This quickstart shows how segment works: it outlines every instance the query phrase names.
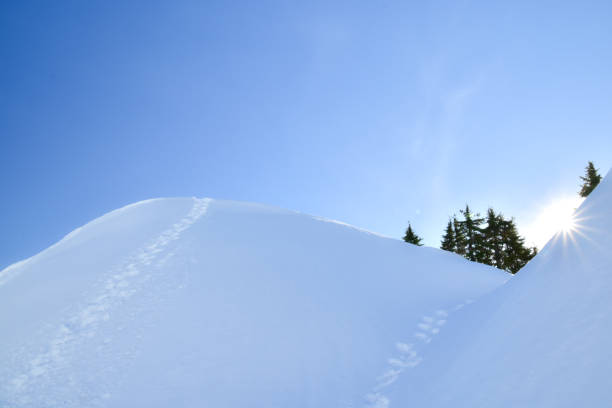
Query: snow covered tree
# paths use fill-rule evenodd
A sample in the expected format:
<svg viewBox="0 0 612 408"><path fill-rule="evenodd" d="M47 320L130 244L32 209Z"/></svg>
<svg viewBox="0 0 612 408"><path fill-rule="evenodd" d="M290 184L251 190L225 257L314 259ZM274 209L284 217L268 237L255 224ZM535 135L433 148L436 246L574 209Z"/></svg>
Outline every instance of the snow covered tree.
<svg viewBox="0 0 612 408"><path fill-rule="evenodd" d="M580 196L586 197L592 192L602 179L602 176L598 174L598 169L595 169L593 162L589 161L585 169L585 176L581 176L580 178L583 182L581 189L579 192Z"/></svg>
<svg viewBox="0 0 612 408"><path fill-rule="evenodd" d="M456 252L456 243L454 230L453 224L449 219L446 229L445 234L443 237L440 248L447 251Z"/></svg>
<svg viewBox="0 0 612 408"><path fill-rule="evenodd" d="M422 246L423 244L421 243L422 239L416 234L414 232L411 227L410 222L406 230L405 235L403 238L404 241L418 246Z"/></svg>

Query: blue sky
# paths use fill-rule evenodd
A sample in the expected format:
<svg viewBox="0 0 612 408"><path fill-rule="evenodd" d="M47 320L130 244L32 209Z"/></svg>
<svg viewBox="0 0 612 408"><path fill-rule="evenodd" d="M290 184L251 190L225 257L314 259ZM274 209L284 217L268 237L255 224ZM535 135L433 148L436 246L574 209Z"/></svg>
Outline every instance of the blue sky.
<svg viewBox="0 0 612 408"><path fill-rule="evenodd" d="M428 245L438 246L447 218L467 203L481 212L489 206L516 217L520 227L530 224L545 204L576 193L585 162L592 159L604 174L612 164L612 2L597 2L405 2L258 1L254 2L175 1L171 2L4 2L0 6L0 162L2 199L0 203L0 267L37 253L80 225L117 207L150 197L201 196L260 202L340 220L390 236L400 237L409 220Z"/></svg>

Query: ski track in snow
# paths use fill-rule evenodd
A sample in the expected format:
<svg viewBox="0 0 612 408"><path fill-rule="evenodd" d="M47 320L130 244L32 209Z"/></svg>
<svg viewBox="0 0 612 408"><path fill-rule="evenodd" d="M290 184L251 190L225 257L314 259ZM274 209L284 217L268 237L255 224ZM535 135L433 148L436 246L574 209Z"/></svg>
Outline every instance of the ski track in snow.
<svg viewBox="0 0 612 408"><path fill-rule="evenodd" d="M366 404L366 408L388 408L390 405L390 399L382 391L395 382L405 370L414 368L421 363L422 358L419 354L420 349L430 343L433 337L439 333L442 328L446 323L450 313L460 310L465 306L474 302L470 298L453 307L450 312L443 309L438 310L429 315L422 316L416 326L416 330L413 337L416 341L410 342L398 341L395 345L397 354L387 360L388 368L383 374L378 377L377 382L372 391L365 396Z"/></svg>
<svg viewBox="0 0 612 408"><path fill-rule="evenodd" d="M81 350L83 345L95 337L101 324L112 319L116 308L142 289L144 284L154 272L154 267L162 266L165 261L174 254L167 250L168 245L179 239L182 233L190 227L207 212L211 199L194 199L194 203L188 214L162 233L150 243L140 248L119 267L111 270L106 278L102 280L102 285L94 291L95 295L86 306L79 306L77 313L69 315L54 332L55 334L44 350L33 357L26 358L21 365L20 374L15 375L0 387L5 389L4 394L9 396L9 406L40 406L38 391L43 389L50 390L69 387L79 389L75 379L72 384L56 384L59 372L68 372L73 365L77 363L74 351ZM64 400L46 403L41 406L78 406L85 401L74 398L70 401ZM98 396L103 399L109 397L106 395ZM85 394L85 399L93 397ZM108 338L103 344L108 343Z"/></svg>

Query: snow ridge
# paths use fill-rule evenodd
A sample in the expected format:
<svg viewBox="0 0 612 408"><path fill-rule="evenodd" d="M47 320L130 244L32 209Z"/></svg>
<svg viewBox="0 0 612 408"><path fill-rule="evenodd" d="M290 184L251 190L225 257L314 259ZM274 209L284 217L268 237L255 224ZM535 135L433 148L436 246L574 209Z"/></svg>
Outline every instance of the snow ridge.
<svg viewBox="0 0 612 408"><path fill-rule="evenodd" d="M18 353L19 369L0 375L0 395L9 396L8 405L38 407L62 405L67 407L89 405L97 398L108 398L110 394L91 396L74 382L70 384L57 384L63 378L68 378L71 367L79 362L77 358L85 343L101 341L95 338L101 325L114 318L113 311L135 294L143 290L145 283L152 278L152 274L162 266L175 252L168 250L169 244L179 239L182 233L189 228L207 212L211 199L194 199L194 203L188 214L146 245L140 248L117 268L112 269L93 292L94 296L87 304L78 306L75 313L69 313L52 333L51 338L44 350L33 357L26 352ZM97 349L102 353L112 340L105 338ZM56 401L50 400L50 392L58 396Z"/></svg>

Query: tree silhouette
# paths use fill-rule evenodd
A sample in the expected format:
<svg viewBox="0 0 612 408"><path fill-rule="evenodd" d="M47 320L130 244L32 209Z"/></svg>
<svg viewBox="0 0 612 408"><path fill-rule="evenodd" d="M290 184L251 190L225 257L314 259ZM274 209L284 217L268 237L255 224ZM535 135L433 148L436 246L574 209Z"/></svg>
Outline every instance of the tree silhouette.
<svg viewBox="0 0 612 408"><path fill-rule="evenodd" d="M592 192L602 179L602 176L598 174L598 169L595 169L593 162L589 161L585 169L585 176L581 176L580 179L584 181L579 192L580 196L586 197Z"/></svg>
<svg viewBox="0 0 612 408"><path fill-rule="evenodd" d="M412 230L410 223L409 224L406 230L405 235L403 238L404 241L418 246L422 246L423 244L421 243L422 239Z"/></svg>

